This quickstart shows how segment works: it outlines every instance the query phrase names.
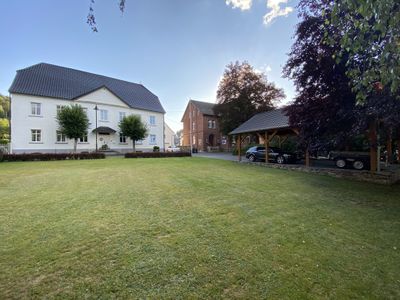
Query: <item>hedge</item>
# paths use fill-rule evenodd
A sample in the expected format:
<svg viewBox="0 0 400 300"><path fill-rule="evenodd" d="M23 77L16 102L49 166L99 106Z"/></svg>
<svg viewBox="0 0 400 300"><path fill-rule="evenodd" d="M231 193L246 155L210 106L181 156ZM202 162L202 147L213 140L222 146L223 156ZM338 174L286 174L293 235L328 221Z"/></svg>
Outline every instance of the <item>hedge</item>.
<svg viewBox="0 0 400 300"><path fill-rule="evenodd" d="M125 154L125 158L157 158L176 157L190 157L192 153L188 152L137 152L135 153L127 153Z"/></svg>
<svg viewBox="0 0 400 300"><path fill-rule="evenodd" d="M13 162L16 161L46 161L59 160L80 159L104 159L105 157L104 153L75 153L77 154L69 153L24 153L22 154L4 154L2 160L3 161Z"/></svg>

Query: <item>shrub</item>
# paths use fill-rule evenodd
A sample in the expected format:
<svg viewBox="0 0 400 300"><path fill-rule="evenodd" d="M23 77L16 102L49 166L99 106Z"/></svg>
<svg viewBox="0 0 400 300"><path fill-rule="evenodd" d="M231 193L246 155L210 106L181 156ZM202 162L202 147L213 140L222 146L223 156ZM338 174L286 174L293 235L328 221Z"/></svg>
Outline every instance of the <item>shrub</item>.
<svg viewBox="0 0 400 300"><path fill-rule="evenodd" d="M160 147L158 146L154 146L153 148L153 152L159 152L160 151Z"/></svg>
<svg viewBox="0 0 400 300"><path fill-rule="evenodd" d="M191 155L191 153L187 152L143 152L141 153L138 152L134 153L127 153L125 154L125 158L156 158L175 157L190 157Z"/></svg>
<svg viewBox="0 0 400 300"><path fill-rule="evenodd" d="M48 161L57 160L80 159L104 159L105 157L104 153L98 153L92 152L94 153L78 153L74 154L70 153L35 153L13 154L3 154L3 161L13 162L16 161Z"/></svg>

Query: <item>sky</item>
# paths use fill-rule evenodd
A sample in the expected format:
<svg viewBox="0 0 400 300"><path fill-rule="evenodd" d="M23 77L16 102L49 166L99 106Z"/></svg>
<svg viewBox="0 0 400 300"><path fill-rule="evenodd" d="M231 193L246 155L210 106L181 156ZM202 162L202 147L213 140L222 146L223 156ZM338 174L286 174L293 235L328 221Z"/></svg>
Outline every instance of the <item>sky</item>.
<svg viewBox="0 0 400 300"><path fill-rule="evenodd" d="M0 1L0 35L2 39L0 54L0 93L6 95L17 70L42 62L73 68L142 84L158 96L166 112L165 121L175 131L182 128L181 119L189 98L214 103L219 82L227 64L237 61L248 61L255 69L266 73L268 79L284 90L287 96L283 104L293 99L295 92L292 82L282 77L282 71L292 44L295 27L298 22L296 8L297 0L126 0L126 7L124 13L119 12L118 0L96 0L93 6L97 23L98 32L93 32L86 23L86 18L89 11L90 0L22 0L18 1Z"/></svg>

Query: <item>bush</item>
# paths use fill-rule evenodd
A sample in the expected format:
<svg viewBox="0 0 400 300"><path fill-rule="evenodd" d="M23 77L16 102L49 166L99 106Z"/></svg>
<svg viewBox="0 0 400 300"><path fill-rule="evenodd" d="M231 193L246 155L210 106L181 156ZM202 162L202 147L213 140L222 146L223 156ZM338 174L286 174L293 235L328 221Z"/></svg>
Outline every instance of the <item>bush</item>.
<svg viewBox="0 0 400 300"><path fill-rule="evenodd" d="M13 162L16 161L49 161L58 160L81 159L104 159L105 157L104 153L98 153L92 152L94 153L78 153L74 154L70 153L35 153L13 154L3 154L3 161Z"/></svg>
<svg viewBox="0 0 400 300"><path fill-rule="evenodd" d="M125 154L125 158L156 158L175 157L190 157L191 155L191 153L185 152L144 152L140 153L136 152L137 153L127 153Z"/></svg>
<svg viewBox="0 0 400 300"><path fill-rule="evenodd" d="M160 151L160 147L158 146L154 146L153 148L153 152L159 152Z"/></svg>

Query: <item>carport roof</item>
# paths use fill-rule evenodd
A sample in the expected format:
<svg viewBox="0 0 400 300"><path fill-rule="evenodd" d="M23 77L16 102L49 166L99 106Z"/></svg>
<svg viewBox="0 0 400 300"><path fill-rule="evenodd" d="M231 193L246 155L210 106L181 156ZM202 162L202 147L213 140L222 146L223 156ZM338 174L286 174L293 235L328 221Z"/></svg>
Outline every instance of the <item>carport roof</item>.
<svg viewBox="0 0 400 300"><path fill-rule="evenodd" d="M232 135L237 134L265 131L275 129L289 128L290 127L289 123L289 119L285 112L285 108L276 109L271 111L259 113L255 115L228 134Z"/></svg>

